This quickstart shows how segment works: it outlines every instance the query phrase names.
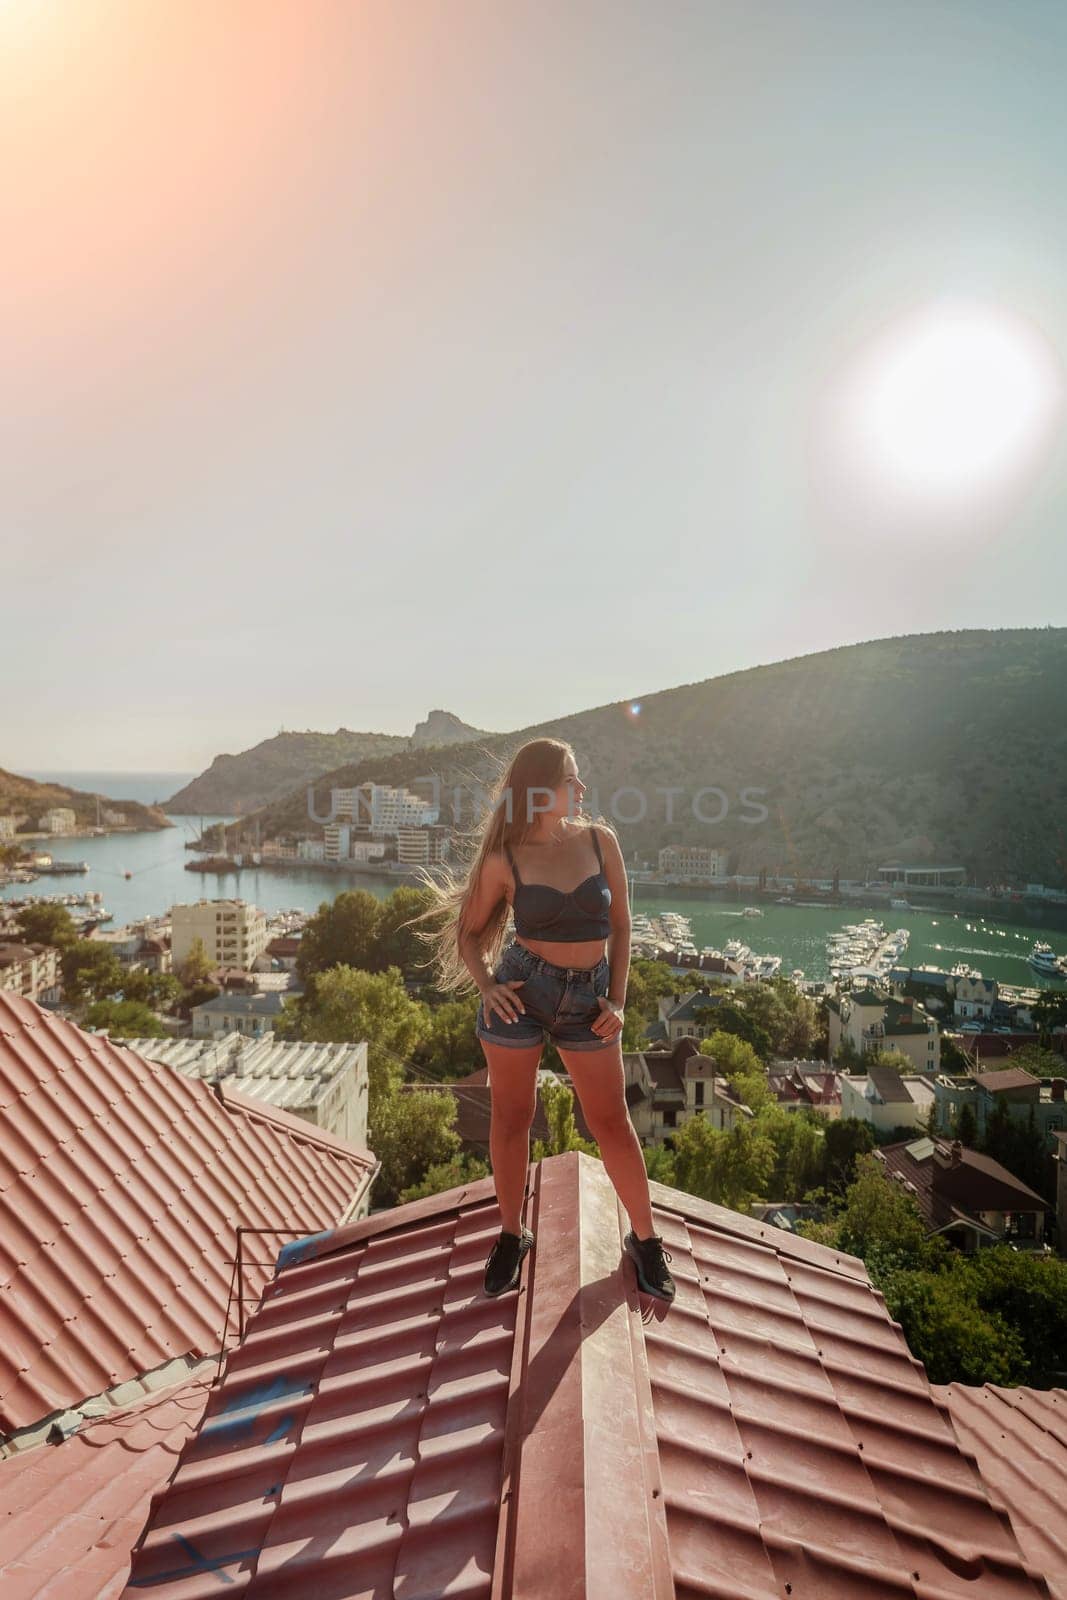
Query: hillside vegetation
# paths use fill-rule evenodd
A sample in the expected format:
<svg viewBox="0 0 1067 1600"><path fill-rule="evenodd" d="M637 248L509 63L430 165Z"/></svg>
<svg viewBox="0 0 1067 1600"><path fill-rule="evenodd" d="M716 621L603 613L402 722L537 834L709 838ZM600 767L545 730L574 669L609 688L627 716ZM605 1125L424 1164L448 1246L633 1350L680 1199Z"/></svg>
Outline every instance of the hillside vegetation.
<svg viewBox="0 0 1067 1600"><path fill-rule="evenodd" d="M512 751L528 738L550 734L571 741L589 789L586 808L613 821L626 852L648 854L666 843L712 844L730 851L730 871L780 870L852 876L894 860L963 865L981 883L1008 880L1067 885L1067 628L953 632L892 638L833 649L595 708L465 745L374 754L316 775L317 809L326 812L330 788L370 781L408 786L432 773L440 779L447 823L456 785L468 796L489 785ZM317 832L307 815L306 773L298 786L260 813L265 835ZM469 824L474 801L461 802L458 820ZM674 821L667 821L667 788L675 788Z"/></svg>
<svg viewBox="0 0 1067 1600"><path fill-rule="evenodd" d="M445 744L480 737L480 730L468 726L448 712L434 710L409 736L339 729L334 733L285 731L239 754L220 754L203 773L164 802L164 810L173 814L243 815L291 793L294 787L345 767L431 744Z"/></svg>
<svg viewBox="0 0 1067 1600"><path fill-rule="evenodd" d="M96 826L97 820L97 795L52 783L44 783L0 769L0 815L13 815L19 818L24 831L37 831L40 816L52 807L67 807L73 809L78 827ZM145 805L136 801L100 796L101 814L104 808L125 813L128 827L143 829L156 829L170 827L174 825L159 807Z"/></svg>

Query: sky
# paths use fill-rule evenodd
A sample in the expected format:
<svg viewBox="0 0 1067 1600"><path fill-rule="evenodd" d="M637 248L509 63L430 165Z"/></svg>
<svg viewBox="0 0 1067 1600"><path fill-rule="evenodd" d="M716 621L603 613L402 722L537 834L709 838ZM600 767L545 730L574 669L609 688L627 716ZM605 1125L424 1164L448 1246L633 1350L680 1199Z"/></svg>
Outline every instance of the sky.
<svg viewBox="0 0 1067 1600"><path fill-rule="evenodd" d="M876 638L951 629L1067 624L1067 440L1066 6L1050 0L195 0L0 0L0 222L4 243L0 404L0 767L193 771L287 729L410 731L432 706L501 732L756 665Z"/></svg>

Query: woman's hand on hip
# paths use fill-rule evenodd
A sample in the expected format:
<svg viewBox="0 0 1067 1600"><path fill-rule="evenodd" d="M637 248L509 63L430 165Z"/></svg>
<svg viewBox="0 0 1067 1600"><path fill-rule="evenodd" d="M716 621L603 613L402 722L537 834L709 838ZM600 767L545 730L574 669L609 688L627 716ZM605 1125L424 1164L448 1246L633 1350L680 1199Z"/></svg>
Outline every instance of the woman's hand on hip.
<svg viewBox="0 0 1067 1600"><path fill-rule="evenodd" d="M597 996L598 1002L601 1009L599 1017L591 1023L591 1029L602 1038L613 1039L622 1034L624 1022L624 1006L604 996Z"/></svg>

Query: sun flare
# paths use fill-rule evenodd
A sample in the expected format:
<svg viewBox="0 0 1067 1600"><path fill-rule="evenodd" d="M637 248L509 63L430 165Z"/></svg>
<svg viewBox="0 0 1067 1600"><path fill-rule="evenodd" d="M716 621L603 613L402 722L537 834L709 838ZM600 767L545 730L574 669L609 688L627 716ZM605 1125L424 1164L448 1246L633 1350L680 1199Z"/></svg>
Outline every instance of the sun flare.
<svg viewBox="0 0 1067 1600"><path fill-rule="evenodd" d="M824 466L838 488L861 498L867 506L949 510L1020 485L1035 469L1061 418L1064 388L1061 367L1051 346L1036 327L1004 308L959 301L939 301L898 320L858 351L826 395L820 445Z"/></svg>

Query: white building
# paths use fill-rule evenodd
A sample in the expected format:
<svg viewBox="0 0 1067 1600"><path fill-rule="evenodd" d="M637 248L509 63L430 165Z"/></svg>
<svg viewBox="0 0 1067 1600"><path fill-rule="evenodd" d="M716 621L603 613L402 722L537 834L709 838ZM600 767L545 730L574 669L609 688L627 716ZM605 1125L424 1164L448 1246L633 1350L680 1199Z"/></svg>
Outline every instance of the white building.
<svg viewBox="0 0 1067 1600"><path fill-rule="evenodd" d="M331 790L331 810L334 819L345 818L370 829L372 833L394 834L402 827L428 827L438 822L439 810L423 798L407 790L373 783L368 783L352 788L336 788Z"/></svg>
<svg viewBox="0 0 1067 1600"><path fill-rule="evenodd" d="M351 823L336 823L325 824L323 841L324 849L324 860L343 861L351 859Z"/></svg>
<svg viewBox="0 0 1067 1600"><path fill-rule="evenodd" d="M827 998L829 1050L832 1062L844 1038L859 1055L896 1050L906 1055L919 1072L936 1074L940 1069L940 1033L936 1019L917 1001L910 999L900 1000L868 985L860 989Z"/></svg>
<svg viewBox="0 0 1067 1600"><path fill-rule="evenodd" d="M325 841L307 839L298 841L297 850L297 859L307 861L322 862L325 858Z"/></svg>
<svg viewBox="0 0 1067 1600"><path fill-rule="evenodd" d="M255 962L265 949L268 939L267 920L263 911L241 899L203 899L192 904L177 904L171 909L173 966L178 969L187 958L197 937L202 940L208 958L214 966L251 970Z"/></svg>
<svg viewBox="0 0 1067 1600"><path fill-rule="evenodd" d="M218 1037L167 1040L148 1038L121 1041L141 1056L182 1072L189 1077L210 1080L296 1115L319 1128L365 1147L367 1142L368 1070L366 1041L348 1043L279 1042L271 1034L255 1039L235 1030Z"/></svg>
<svg viewBox="0 0 1067 1600"><path fill-rule="evenodd" d="M659 874L707 880L724 879L727 875L728 856L726 852L709 846L680 845L666 846L658 852Z"/></svg>
<svg viewBox="0 0 1067 1600"><path fill-rule="evenodd" d="M62 834L72 832L76 824L76 815L73 809L66 807L53 807L43 813L39 820L38 829L56 834Z"/></svg>
<svg viewBox="0 0 1067 1600"><path fill-rule="evenodd" d="M399 863L414 865L426 865L444 860L448 852L447 830L439 826L425 827L402 827L397 830L397 859Z"/></svg>
<svg viewBox="0 0 1067 1600"><path fill-rule="evenodd" d="M14 838L16 834L17 824L17 818L12 815L0 815L0 838Z"/></svg>
<svg viewBox="0 0 1067 1600"><path fill-rule="evenodd" d="M13 993L36 1002L58 999L60 992L60 959L58 950L52 946L39 943L26 944L19 941L0 940L0 991Z"/></svg>
<svg viewBox="0 0 1067 1600"><path fill-rule="evenodd" d="M220 1038L232 1032L251 1038L273 1037L273 1024L282 1012L286 1002L286 995L278 990L254 994L224 993L192 1009L193 1038Z"/></svg>
<svg viewBox="0 0 1067 1600"><path fill-rule="evenodd" d="M912 1075L904 1076L893 1067L872 1064L865 1074L841 1074L839 1079L841 1094L841 1118L858 1118L883 1131L890 1131L899 1126L922 1128L936 1098L933 1084L924 1078Z"/></svg>

